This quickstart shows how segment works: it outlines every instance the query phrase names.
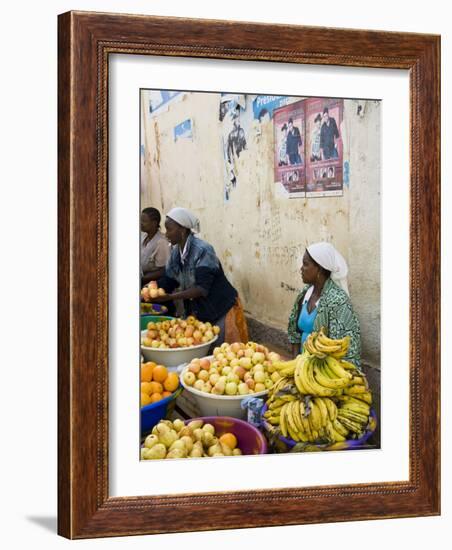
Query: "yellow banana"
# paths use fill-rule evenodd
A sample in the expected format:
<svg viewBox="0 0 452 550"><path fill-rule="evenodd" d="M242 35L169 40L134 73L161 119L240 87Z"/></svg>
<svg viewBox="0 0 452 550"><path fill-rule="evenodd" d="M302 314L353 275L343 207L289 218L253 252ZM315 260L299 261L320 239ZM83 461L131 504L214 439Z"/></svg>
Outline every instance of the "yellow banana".
<svg viewBox="0 0 452 550"><path fill-rule="evenodd" d="M332 423L335 430L339 433L346 438L348 434L349 430L338 420L337 419L332 422Z"/></svg>
<svg viewBox="0 0 452 550"><path fill-rule="evenodd" d="M322 426L322 420L321 413L315 401L316 400L311 400L310 404L311 410L309 415L312 428L316 431L320 430Z"/></svg>
<svg viewBox="0 0 452 550"><path fill-rule="evenodd" d="M325 427L326 432L330 440L334 442L340 442L345 440L345 437L340 433L336 431L330 420Z"/></svg>
<svg viewBox="0 0 452 550"><path fill-rule="evenodd" d="M303 426L301 418L300 405L300 401L297 400L293 405L292 408L292 412L295 424L296 424L297 430L298 432L303 431Z"/></svg>
<svg viewBox="0 0 452 550"><path fill-rule="evenodd" d="M299 393L303 395L307 395L309 393L308 391L303 384L301 378L301 374L302 366L303 362L308 358L304 357L298 361L294 372L294 381L296 386Z"/></svg>
<svg viewBox="0 0 452 550"><path fill-rule="evenodd" d="M344 378L329 378L324 371L324 365L316 362L314 364L314 376L318 383L325 387L333 389L342 389L348 385L348 380Z"/></svg>
<svg viewBox="0 0 452 550"><path fill-rule="evenodd" d="M341 409L346 409L363 414L367 416L369 415L370 411L370 407L367 403L361 402L363 404L360 404L352 402L344 402L342 405Z"/></svg>
<svg viewBox="0 0 452 550"><path fill-rule="evenodd" d="M342 351L342 347L340 342L336 341L332 341L335 343L329 343L327 344L323 342L319 334L315 339L313 339L313 344L315 347L319 352L327 354Z"/></svg>
<svg viewBox="0 0 452 550"><path fill-rule="evenodd" d="M367 390L366 386L362 385L354 385L347 387L344 391L344 393L348 395L363 394L367 392Z"/></svg>
<svg viewBox="0 0 452 550"><path fill-rule="evenodd" d="M325 358L326 354L317 350L316 346L315 348L314 340L317 333L313 332L308 335L308 336L305 341L305 347L309 354L313 355L319 358Z"/></svg>
<svg viewBox="0 0 452 550"><path fill-rule="evenodd" d="M311 357L306 360L303 364L303 367L301 371L301 377L303 385L311 393L309 394L314 396L329 397L336 395L341 390L336 390L329 388L324 387L317 382L314 377L313 366L313 358Z"/></svg>
<svg viewBox="0 0 452 550"><path fill-rule="evenodd" d="M340 359L339 362L341 366L345 369L353 371L357 371L357 366L352 363L343 359Z"/></svg>
<svg viewBox="0 0 452 550"><path fill-rule="evenodd" d="M361 413L348 409L341 408L340 410L339 410L342 417L348 418L348 419L361 424L364 426L366 426L368 422L368 415Z"/></svg>
<svg viewBox="0 0 452 550"><path fill-rule="evenodd" d="M326 329L323 325L318 332L317 334L317 338L325 345L329 346L340 345L342 348L343 346L348 345L349 337L347 336L340 339L334 339L327 336L326 331L325 333Z"/></svg>
<svg viewBox="0 0 452 550"><path fill-rule="evenodd" d="M327 408L328 412L329 419L333 422L337 417L337 409L338 411L336 404L330 399L324 396L323 401Z"/></svg>
<svg viewBox="0 0 452 550"><path fill-rule="evenodd" d="M312 432L311 425L309 421L309 417L302 417L303 426L304 428L304 432L310 442L314 441L314 437Z"/></svg>
<svg viewBox="0 0 452 550"><path fill-rule="evenodd" d="M366 392L358 394L357 393L354 397L365 402L370 405L372 404L372 395L370 391L366 391Z"/></svg>
<svg viewBox="0 0 452 550"><path fill-rule="evenodd" d="M342 415L340 411L338 413L338 417L337 419L347 428L351 431L355 433L360 433L364 430L361 424L350 419L345 416Z"/></svg>
<svg viewBox="0 0 452 550"><path fill-rule="evenodd" d="M344 378L348 380L352 380L352 374L343 368L342 367L339 362L333 357L329 356L326 358L326 362L328 366L328 367L337 378Z"/></svg>
<svg viewBox="0 0 452 550"><path fill-rule="evenodd" d="M329 416L327 407L324 401L325 398L324 398L319 397L314 399L314 401L320 412L321 418L321 427L324 427L329 419Z"/></svg>
<svg viewBox="0 0 452 550"><path fill-rule="evenodd" d="M287 437L288 435L286 419L286 410L289 404L290 403L285 403L282 408L282 409L280 413L280 426L281 432L284 437Z"/></svg>

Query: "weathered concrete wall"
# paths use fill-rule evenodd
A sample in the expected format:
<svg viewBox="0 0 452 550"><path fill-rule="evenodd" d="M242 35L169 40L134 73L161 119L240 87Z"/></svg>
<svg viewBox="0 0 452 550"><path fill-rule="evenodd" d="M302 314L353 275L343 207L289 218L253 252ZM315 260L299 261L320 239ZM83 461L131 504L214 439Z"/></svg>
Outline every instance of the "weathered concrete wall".
<svg viewBox="0 0 452 550"><path fill-rule="evenodd" d="M252 317L277 328L284 329L297 292L302 283L299 271L301 258L307 245L322 240L331 241L348 261L350 270L349 281L350 294L362 326L363 351L367 361L379 365L380 268L379 263L380 223L379 180L379 103L366 102L364 116L356 115L357 102L344 100L344 121L341 129L344 147L344 161L350 162L350 181L341 197L290 199L278 195L274 182L273 163L273 122L269 121L260 124L252 120L251 103L255 96L247 96L247 107L241 117L242 125L246 129L247 147L236 161L238 183L228 202L224 201L224 167L218 94L185 94L183 99L169 104L166 111L152 118L145 114L142 119L144 132L145 160L142 176L142 207L153 205L164 213L174 206L184 206L195 212L201 220L201 236L214 246L227 275L240 294L246 310ZM174 141L173 128L189 117L193 123L193 138Z"/></svg>

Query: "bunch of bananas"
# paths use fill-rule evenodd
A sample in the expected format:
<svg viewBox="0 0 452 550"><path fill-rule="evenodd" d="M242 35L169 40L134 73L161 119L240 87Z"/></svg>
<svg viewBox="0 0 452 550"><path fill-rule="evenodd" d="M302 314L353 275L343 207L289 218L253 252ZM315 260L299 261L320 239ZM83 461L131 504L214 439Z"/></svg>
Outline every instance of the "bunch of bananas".
<svg viewBox="0 0 452 550"><path fill-rule="evenodd" d="M304 347L309 354L321 359L325 358L327 355L337 359L343 358L347 353L350 342L350 336L345 336L344 338L335 340L328 337L325 333L325 329L323 327L317 332L311 332L304 342Z"/></svg>
<svg viewBox="0 0 452 550"><path fill-rule="evenodd" d="M272 368L280 377L270 391L264 416L267 422L273 426L285 437L289 437L298 442L311 442L335 443L344 441L348 438L358 438L363 434L369 423L370 408L372 397L365 375L354 365L344 360L349 344L349 336L339 340L328 339L323 328L317 333L313 333L308 337L302 354L290 361L281 361L273 363Z"/></svg>

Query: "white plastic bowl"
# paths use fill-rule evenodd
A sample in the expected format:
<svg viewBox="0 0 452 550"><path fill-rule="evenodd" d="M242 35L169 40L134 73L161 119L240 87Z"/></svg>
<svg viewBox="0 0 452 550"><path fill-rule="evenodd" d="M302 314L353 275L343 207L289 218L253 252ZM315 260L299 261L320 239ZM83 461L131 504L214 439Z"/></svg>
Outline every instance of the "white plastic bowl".
<svg viewBox="0 0 452 550"><path fill-rule="evenodd" d="M226 395L217 395L201 391L184 383L183 377L188 368L187 364L183 369L180 376L180 381L185 390L189 392L194 398L201 412L202 416L228 416L241 419L247 419L247 410L241 407L242 400L249 397L262 397L268 394L268 390L251 394L230 396Z"/></svg>
<svg viewBox="0 0 452 550"><path fill-rule="evenodd" d="M188 363L195 358L201 358L206 356L211 345L218 339L218 335L214 335L216 336L209 342L194 346L189 347L164 349L148 347L141 345L141 352L145 361L153 361L168 367L176 367L184 363ZM143 330L141 333L141 339L145 336L148 330Z"/></svg>

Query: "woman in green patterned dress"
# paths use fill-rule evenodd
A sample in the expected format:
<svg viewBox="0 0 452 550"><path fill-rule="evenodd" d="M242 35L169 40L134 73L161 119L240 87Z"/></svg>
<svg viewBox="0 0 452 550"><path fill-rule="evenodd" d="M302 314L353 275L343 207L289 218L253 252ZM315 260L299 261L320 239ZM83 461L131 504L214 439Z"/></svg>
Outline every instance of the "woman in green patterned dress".
<svg viewBox="0 0 452 550"><path fill-rule="evenodd" d="M304 254L301 269L301 276L305 285L297 297L289 318L288 331L288 337L294 356L299 353L306 338L312 331L318 331L322 326L327 329L327 333L330 338L339 339L349 334L350 338L349 352L345 358L359 367L361 362L361 342L359 321L352 307L348 292L347 281L348 268L344 258L330 243L321 242L308 246Z"/></svg>

